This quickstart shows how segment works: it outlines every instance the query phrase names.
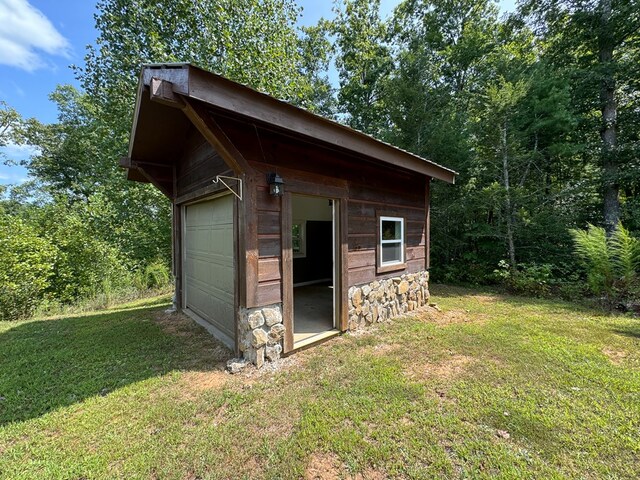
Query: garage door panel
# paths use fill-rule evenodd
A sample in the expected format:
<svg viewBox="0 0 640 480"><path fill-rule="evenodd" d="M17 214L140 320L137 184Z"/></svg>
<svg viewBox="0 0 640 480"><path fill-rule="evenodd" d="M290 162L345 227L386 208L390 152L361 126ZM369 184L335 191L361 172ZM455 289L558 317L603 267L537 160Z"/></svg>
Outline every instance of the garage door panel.
<svg viewBox="0 0 640 480"><path fill-rule="evenodd" d="M231 195L196 204L186 207L185 230L185 288L186 306L231 338L235 338L233 254L233 203Z"/></svg>

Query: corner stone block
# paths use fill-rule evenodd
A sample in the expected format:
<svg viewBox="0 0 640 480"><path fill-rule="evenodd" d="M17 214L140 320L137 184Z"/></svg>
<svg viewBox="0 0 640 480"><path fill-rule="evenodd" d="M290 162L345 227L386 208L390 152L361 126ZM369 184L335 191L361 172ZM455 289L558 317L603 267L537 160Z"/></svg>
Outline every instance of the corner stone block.
<svg viewBox="0 0 640 480"><path fill-rule="evenodd" d="M260 311L256 311L248 315L248 325L249 325L251 329L255 329L261 326L265 323L265 319L262 312Z"/></svg>
<svg viewBox="0 0 640 480"><path fill-rule="evenodd" d="M351 300L353 305L356 309L362 305L363 298L362 297L362 291L360 288L356 288L354 292L353 293Z"/></svg>
<svg viewBox="0 0 640 480"><path fill-rule="evenodd" d="M282 351L282 348L280 344L278 344L271 346L267 346L265 351L265 355L268 360L273 362L274 361L278 360Z"/></svg>
<svg viewBox="0 0 640 480"><path fill-rule="evenodd" d="M277 324L272 326L269 332L268 337L268 342L271 346L277 343L282 339L285 331L285 326L282 324Z"/></svg>
<svg viewBox="0 0 640 480"><path fill-rule="evenodd" d="M260 329L256 329L252 331L252 337L251 344L255 347L259 347L263 346L268 342L268 338L266 333L264 330Z"/></svg>
<svg viewBox="0 0 640 480"><path fill-rule="evenodd" d="M263 346L264 347L257 348L255 354L256 352L255 364L257 368L261 368L264 364L265 360L265 347Z"/></svg>
<svg viewBox="0 0 640 480"><path fill-rule="evenodd" d="M269 327L271 327L276 324L282 323L282 316L279 309L273 308L264 308L262 311L265 320L265 324Z"/></svg>

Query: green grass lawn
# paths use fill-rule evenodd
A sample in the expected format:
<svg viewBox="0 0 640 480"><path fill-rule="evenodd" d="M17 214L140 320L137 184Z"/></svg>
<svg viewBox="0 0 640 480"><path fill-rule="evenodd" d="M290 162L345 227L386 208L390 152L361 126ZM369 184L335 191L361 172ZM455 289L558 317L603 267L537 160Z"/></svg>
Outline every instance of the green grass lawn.
<svg viewBox="0 0 640 480"><path fill-rule="evenodd" d="M104 311L68 317L0 324L0 478L84 478L362 478L638 478L640 467L640 319L605 315L564 302L528 299L436 285L431 291L442 312L431 309L378 326L371 332L345 335L284 360L278 369L254 370L233 376L222 371L229 354L202 329L186 319L164 315L168 297L146 300Z"/></svg>

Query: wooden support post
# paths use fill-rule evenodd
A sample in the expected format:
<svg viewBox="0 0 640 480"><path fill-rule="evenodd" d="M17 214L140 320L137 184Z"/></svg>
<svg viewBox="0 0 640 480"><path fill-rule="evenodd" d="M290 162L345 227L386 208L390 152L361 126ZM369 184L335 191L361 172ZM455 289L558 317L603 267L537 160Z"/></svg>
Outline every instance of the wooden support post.
<svg viewBox="0 0 640 480"><path fill-rule="evenodd" d="M348 200L346 196L338 200L339 204L339 219L336 254L339 265L339 293L340 304L338 329L344 332L348 327L348 314L349 306L348 291L349 287L348 282Z"/></svg>
<svg viewBox="0 0 640 480"><path fill-rule="evenodd" d="M293 295L293 268L292 231L292 213L291 194L286 191L281 198L281 247L282 251L281 256L281 266L283 314L283 322L285 327L284 344L284 354L288 353L293 349L294 343L294 325L293 318L294 314Z"/></svg>
<svg viewBox="0 0 640 480"><path fill-rule="evenodd" d="M425 269L429 271L430 265L430 186L432 178L430 177L426 177L425 196Z"/></svg>

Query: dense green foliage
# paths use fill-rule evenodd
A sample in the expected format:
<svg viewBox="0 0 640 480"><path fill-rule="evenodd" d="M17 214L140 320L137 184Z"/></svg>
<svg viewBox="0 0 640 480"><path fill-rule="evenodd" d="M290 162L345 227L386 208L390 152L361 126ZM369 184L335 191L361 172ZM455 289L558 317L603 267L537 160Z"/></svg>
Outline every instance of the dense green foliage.
<svg viewBox="0 0 640 480"><path fill-rule="evenodd" d="M38 306L44 297L46 291L50 284L57 252L49 243L37 235L33 229L18 218L6 214L0 210L0 320L8 320L28 318Z"/></svg>
<svg viewBox="0 0 640 480"><path fill-rule="evenodd" d="M49 303L69 303L115 290L155 285L167 279L170 260L170 203L152 186L126 181L116 162L126 152L140 63L187 61L335 119L460 172L454 187L435 181L432 190L432 278L449 282L501 282L514 291L539 295L557 293L574 296L582 291L588 274L573 251L572 230L600 224L611 234L620 220L634 237L640 230L640 110L637 103L640 84L640 6L636 0L525 0L515 13L501 17L493 0L403 0L387 19L380 16L380 0L338 0L331 19L323 19L315 26L297 29L296 23L300 10L293 0L225 0L150 2L99 0L95 21L99 37L88 48L84 63L74 67L81 89L61 85L50 96L59 108L59 121L48 126L32 119L21 121L17 113L0 100L0 146L16 140L36 147L36 154L25 163L32 180L1 194L5 213L57 252L52 274L43 284ZM337 86L329 83L337 70Z"/></svg>
<svg viewBox="0 0 640 480"><path fill-rule="evenodd" d="M587 223L609 226L621 220L632 233L640 231L640 141L640 120L637 97L640 59L639 4L633 0L575 2L535 0L521 3L517 12L499 19L496 4L488 0L408 0L401 2L389 19L380 20L378 0L345 0L339 3L331 32L336 36L336 63L340 77L339 107L349 124L460 172L455 187L434 182L432 204L432 277L442 281L482 283L499 280L516 291L539 295L555 292L572 296L579 291L583 271L573 251L570 229L586 227ZM363 117L363 112L374 113L374 121Z"/></svg>
<svg viewBox="0 0 640 480"><path fill-rule="evenodd" d="M587 231L577 230L570 231L576 245L576 251L586 266L588 282L593 293L603 296L606 302L612 305L629 300L635 300L640 298L640 241L633 237L629 233L620 223L609 237L603 228L590 225Z"/></svg>

